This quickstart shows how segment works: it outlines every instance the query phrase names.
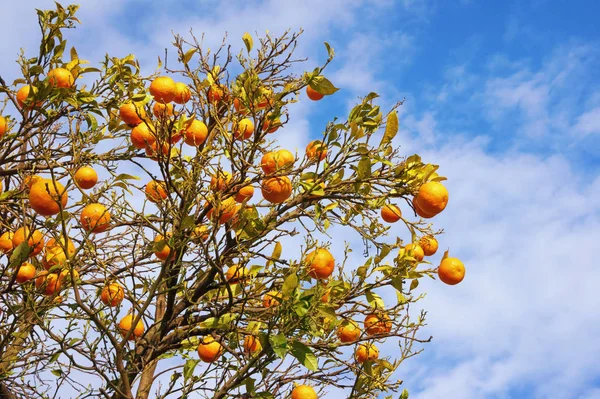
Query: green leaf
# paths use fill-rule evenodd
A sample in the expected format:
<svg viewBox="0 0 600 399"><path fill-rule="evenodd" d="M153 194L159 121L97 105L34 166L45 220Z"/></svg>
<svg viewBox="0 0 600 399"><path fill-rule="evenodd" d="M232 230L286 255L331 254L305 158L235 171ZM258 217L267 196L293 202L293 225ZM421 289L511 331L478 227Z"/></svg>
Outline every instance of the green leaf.
<svg viewBox="0 0 600 399"><path fill-rule="evenodd" d="M308 369L312 371L317 371L318 367L318 360L310 348L302 343L298 341L294 341L292 344L291 352L294 357L303 365Z"/></svg>
<svg viewBox="0 0 600 399"><path fill-rule="evenodd" d="M269 336L269 340L271 347L276 355L282 359L284 358L288 351L287 338L282 334L275 335Z"/></svg>
<svg viewBox="0 0 600 399"><path fill-rule="evenodd" d="M188 381L187 380L192 377L194 371L196 366L199 362L199 360L197 359L188 359L185 364L183 370L183 372L184 380Z"/></svg>
<svg viewBox="0 0 600 399"><path fill-rule="evenodd" d="M249 54L252 49L253 47L253 40L251 36L248 32L245 32L242 38Z"/></svg>
<svg viewBox="0 0 600 399"><path fill-rule="evenodd" d="M29 256L32 250L29 246L27 241L24 241L16 247L11 255L9 260L11 265L21 265Z"/></svg>
<svg viewBox="0 0 600 399"><path fill-rule="evenodd" d="M409 291L411 291L418 287L419 283L420 282L416 279L412 280L411 282Z"/></svg>
<svg viewBox="0 0 600 399"><path fill-rule="evenodd" d="M185 53L182 60L184 64L187 64L191 59L197 50L196 48L191 48Z"/></svg>
<svg viewBox="0 0 600 399"><path fill-rule="evenodd" d="M319 93L325 95L329 95L333 94L339 90L339 89L334 86L328 79L323 76L315 76L309 83L310 87Z"/></svg>
<svg viewBox="0 0 600 399"><path fill-rule="evenodd" d="M207 319L199 324L199 328L206 329L223 329L228 328L231 324L239 315L232 313L226 313L217 318L213 317Z"/></svg>
<svg viewBox="0 0 600 399"><path fill-rule="evenodd" d="M127 174L120 174L114 179L117 180L123 181L128 180L141 180L140 177Z"/></svg>
<svg viewBox="0 0 600 399"><path fill-rule="evenodd" d="M377 309L384 309L385 307L384 301L382 299L378 294L376 294L369 290L369 291L366 292L366 297L369 304L372 308Z"/></svg>
<svg viewBox="0 0 600 399"><path fill-rule="evenodd" d="M285 280L282 289L282 295L285 297L290 296L298 286L299 284L299 279L297 275L295 274L290 274Z"/></svg>
<svg viewBox="0 0 600 399"><path fill-rule="evenodd" d="M371 176L371 161L369 157L365 156L359 161L357 169L358 180L363 180Z"/></svg>
<svg viewBox="0 0 600 399"><path fill-rule="evenodd" d="M282 251L282 246L280 242L276 242L276 243L271 256L272 259L277 260L280 258Z"/></svg>
<svg viewBox="0 0 600 399"><path fill-rule="evenodd" d="M328 53L329 61L333 59L335 54L334 51L334 49L328 44L330 43L324 42L326 48Z"/></svg>
<svg viewBox="0 0 600 399"><path fill-rule="evenodd" d="M75 48L76 47L72 47L70 51L71 60L74 61L79 59L78 56L77 52Z"/></svg>
<svg viewBox="0 0 600 399"><path fill-rule="evenodd" d="M400 399L408 399L409 397L409 393L407 389L404 389L399 398Z"/></svg>
<svg viewBox="0 0 600 399"><path fill-rule="evenodd" d="M61 377L63 374L62 370L58 369L54 369L50 371L52 372L51 373L56 376L59 377Z"/></svg>

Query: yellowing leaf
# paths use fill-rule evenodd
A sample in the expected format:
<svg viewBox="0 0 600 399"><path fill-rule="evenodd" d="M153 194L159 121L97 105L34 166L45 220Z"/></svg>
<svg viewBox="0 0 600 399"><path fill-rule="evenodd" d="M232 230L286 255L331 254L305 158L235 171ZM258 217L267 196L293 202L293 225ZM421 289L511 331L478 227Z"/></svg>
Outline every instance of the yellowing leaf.
<svg viewBox="0 0 600 399"><path fill-rule="evenodd" d="M334 94L339 89L334 86L328 79L323 76L315 76L309 83L310 87L316 91L321 94L328 95Z"/></svg>
<svg viewBox="0 0 600 399"><path fill-rule="evenodd" d="M249 54L253 47L253 40L250 34L246 32L243 36L242 39L243 40L245 45L248 52Z"/></svg>
<svg viewBox="0 0 600 399"><path fill-rule="evenodd" d="M380 146L384 146L391 143L391 142L396 135L398 131L399 127L398 116L395 110L389 114L386 127Z"/></svg>

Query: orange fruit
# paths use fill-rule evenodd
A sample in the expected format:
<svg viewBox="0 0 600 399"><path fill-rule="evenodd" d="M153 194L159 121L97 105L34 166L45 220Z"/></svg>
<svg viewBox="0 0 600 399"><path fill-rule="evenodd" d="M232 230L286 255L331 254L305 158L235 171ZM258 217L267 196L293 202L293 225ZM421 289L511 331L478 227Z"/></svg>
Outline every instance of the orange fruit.
<svg viewBox="0 0 600 399"><path fill-rule="evenodd" d="M90 231L94 233L100 233L106 231L110 226L111 215L109 211L102 204L96 203L92 203L85 206L81 213L80 217L80 221L82 226L86 231Z"/></svg>
<svg viewBox="0 0 600 399"><path fill-rule="evenodd" d="M26 102L31 90L31 86L27 85L21 87L17 92L16 96L17 102L20 108L24 109L28 109L33 106L38 107L42 105L43 101L38 101L32 104L26 104ZM37 94L37 89L34 87L33 89L34 95Z"/></svg>
<svg viewBox="0 0 600 399"><path fill-rule="evenodd" d="M72 241L67 239L66 247L64 244L64 239L62 236L59 243L53 238L49 239L45 247L45 253L42 262L45 268L48 270L52 267L58 265L63 265L66 263L67 259L72 257L75 253L76 249ZM65 253L65 247L67 251Z"/></svg>
<svg viewBox="0 0 600 399"><path fill-rule="evenodd" d="M236 204L234 198L228 197L219 203L215 203L212 208L208 211L206 216L210 220L214 219L212 214L219 216L218 223L223 224L228 222L235 216L239 209Z"/></svg>
<svg viewBox="0 0 600 399"><path fill-rule="evenodd" d="M6 118L5 118L2 116L0 116L0 139L6 133L7 127L7 123Z"/></svg>
<svg viewBox="0 0 600 399"><path fill-rule="evenodd" d="M23 182L24 184L29 190L33 185L34 184L45 179L38 175L30 175L25 177Z"/></svg>
<svg viewBox="0 0 600 399"><path fill-rule="evenodd" d="M257 337L251 335L247 335L244 340L244 352L248 354L251 354L259 352L262 350L262 345Z"/></svg>
<svg viewBox="0 0 600 399"><path fill-rule="evenodd" d="M412 199L412 203L416 214L421 217L424 218L431 218L435 216L435 213L429 213L425 212L421 209L416 201L416 196Z"/></svg>
<svg viewBox="0 0 600 399"><path fill-rule="evenodd" d="M204 143L207 137L208 133L207 127L204 122L194 119L188 124L183 133L184 137L184 142L191 146L199 146Z"/></svg>
<svg viewBox="0 0 600 399"><path fill-rule="evenodd" d="M46 271L42 271L36 279L35 284L36 288L44 294L44 295L49 296L53 295L59 292L61 288L62 281L57 273L49 273Z"/></svg>
<svg viewBox="0 0 600 399"><path fill-rule="evenodd" d="M59 214L60 210L66 207L68 200L66 189L59 182L48 180L43 180L32 185L29 194L29 204L39 215L48 216Z"/></svg>
<svg viewBox="0 0 600 399"><path fill-rule="evenodd" d="M152 145L152 144L156 142L156 137L153 131L152 132L147 123L140 123L132 129L130 136L131 141L133 146L139 149L145 149Z"/></svg>
<svg viewBox="0 0 600 399"><path fill-rule="evenodd" d="M381 313L379 314L371 314L367 315L364 321L364 326L365 330L368 335L374 335L385 334L390 332L393 326L390 317L385 313Z"/></svg>
<svg viewBox="0 0 600 399"><path fill-rule="evenodd" d="M126 337L133 325L133 323L136 317L132 314L128 314L119 321L118 327L122 336ZM136 325L132 332L129 336L128 340L134 340L140 337L144 332L145 328L141 318Z"/></svg>
<svg viewBox="0 0 600 399"><path fill-rule="evenodd" d="M160 149L158 148L159 144L158 142L154 142L149 146L145 148L145 150L146 156L155 161L158 161L158 156L161 154L166 157L170 154L170 148L168 142L163 142L161 146L160 144Z"/></svg>
<svg viewBox="0 0 600 399"><path fill-rule="evenodd" d="M152 95L157 102L169 103L174 100L176 93L176 85L173 79L167 76L161 76L154 79L151 83L149 89L150 94Z"/></svg>
<svg viewBox="0 0 600 399"><path fill-rule="evenodd" d="M193 239L201 238L204 242L205 241L209 238L208 227L204 225L197 225L192 232L191 237Z"/></svg>
<svg viewBox="0 0 600 399"><path fill-rule="evenodd" d="M19 245L26 240L29 246L32 250L30 257L38 254L43 250L45 240L41 232L34 230L30 232L30 229L27 227L21 227L15 231L12 240L13 248L15 248Z"/></svg>
<svg viewBox="0 0 600 399"><path fill-rule="evenodd" d="M79 278L79 273L77 269L64 269L60 272L59 276L59 280L60 278L61 282L68 281L78 280ZM71 275L71 270L72 270L72 274Z"/></svg>
<svg viewBox="0 0 600 399"><path fill-rule="evenodd" d="M170 102L166 104L158 102L155 102L152 109L154 116L158 118L167 118L173 116L174 108L173 110L173 106Z"/></svg>
<svg viewBox="0 0 600 399"><path fill-rule="evenodd" d="M249 118L245 118L240 121L234 125L234 137L237 139L247 139L253 136L254 130L254 124Z"/></svg>
<svg viewBox="0 0 600 399"><path fill-rule="evenodd" d="M310 276L317 279L325 279L329 277L333 272L335 265L335 260L331 253L327 249L323 248L317 248L308 254L305 259L305 263L307 264Z"/></svg>
<svg viewBox="0 0 600 399"><path fill-rule="evenodd" d="M178 130L174 128L171 132L169 136L169 141L171 144L175 144L180 141L183 135L183 128L182 130Z"/></svg>
<svg viewBox="0 0 600 399"><path fill-rule="evenodd" d="M358 363L363 363L368 360L370 361L374 360L378 358L379 354L378 348L374 344L365 342L360 344L359 344L355 352L355 356Z"/></svg>
<svg viewBox="0 0 600 399"><path fill-rule="evenodd" d="M74 82L74 78L70 71L64 68L56 68L49 71L47 76L50 86L54 87L63 88L69 88L73 86Z"/></svg>
<svg viewBox="0 0 600 399"><path fill-rule="evenodd" d="M145 188L145 194L147 199L153 203L157 203L165 200L168 196L166 184L161 181L153 180L148 182Z"/></svg>
<svg viewBox="0 0 600 399"><path fill-rule="evenodd" d="M306 154L308 158L314 161L322 161L326 158L327 152L327 148L322 142L318 140L314 140L307 145L306 150Z"/></svg>
<svg viewBox="0 0 600 399"><path fill-rule="evenodd" d="M212 85L209 89L207 93L207 97L209 102L211 103L215 103L219 102L225 98L225 93L223 87L218 85Z"/></svg>
<svg viewBox="0 0 600 399"><path fill-rule="evenodd" d="M211 177L210 188L214 191L225 191L227 187L230 183L232 179L232 176L230 172L220 170L216 175Z"/></svg>
<svg viewBox="0 0 600 399"><path fill-rule="evenodd" d="M271 119L269 114L267 114L263 122L262 129L262 130L267 132L268 133L273 133L278 130L281 126L281 122L279 117L276 117Z"/></svg>
<svg viewBox="0 0 600 399"><path fill-rule="evenodd" d="M244 104L242 104L241 100L238 98L234 98L233 103L234 107L236 111L242 114L247 114L248 112L248 111Z"/></svg>
<svg viewBox="0 0 600 399"><path fill-rule="evenodd" d="M421 247L423 251L425 256L429 256L433 255L437 252L438 248L438 242L434 236L430 235L426 236L424 236L420 238L419 242L419 246Z"/></svg>
<svg viewBox="0 0 600 399"><path fill-rule="evenodd" d="M261 167L265 174L272 174L279 171L290 169L292 168L295 161L295 157L290 151L283 149L273 152L268 152L264 154L261 160Z"/></svg>
<svg viewBox="0 0 600 399"><path fill-rule="evenodd" d="M14 233L10 231L7 231L0 235L0 252L5 253L5 254L11 252L13 249L13 239Z"/></svg>
<svg viewBox="0 0 600 399"><path fill-rule="evenodd" d="M251 184L246 186L242 187L237 193L234 198L236 202L241 203L252 198L254 194L254 188Z"/></svg>
<svg viewBox="0 0 600 399"><path fill-rule="evenodd" d="M306 86L306 93L309 99L313 100L314 101L318 101L325 97L324 96L324 95L318 92L311 87L310 86Z"/></svg>
<svg viewBox="0 0 600 399"><path fill-rule="evenodd" d="M259 98L257 106L259 110L262 109L266 108L273 105L274 103L273 94L272 90L269 89L262 86L259 90Z"/></svg>
<svg viewBox="0 0 600 399"><path fill-rule="evenodd" d="M30 263L26 262L25 262L23 263L22 263L17 272L17 274L15 280L19 283L24 283L34 278L36 273L36 269L35 266Z"/></svg>
<svg viewBox="0 0 600 399"><path fill-rule="evenodd" d="M318 399L318 397L315 391L311 386L305 385L298 385L292 390L291 399Z"/></svg>
<svg viewBox="0 0 600 399"><path fill-rule="evenodd" d="M175 103L180 104L184 104L188 102L191 98L191 91L189 87L184 83L180 82L176 82L175 87L175 96L173 100Z"/></svg>
<svg viewBox="0 0 600 399"><path fill-rule="evenodd" d="M448 257L448 258L443 259L438 268L438 275L441 281L449 285L455 285L459 283L464 279L465 273L465 269L464 265L460 260L456 258L452 258Z"/></svg>
<svg viewBox="0 0 600 399"><path fill-rule="evenodd" d="M205 362L211 363L217 360L222 354L224 350L223 346L211 336L206 336L199 344L197 349L200 359Z"/></svg>
<svg viewBox="0 0 600 399"><path fill-rule="evenodd" d="M405 246L405 249L408 255L413 257L416 261L420 262L423 261L424 256L424 252L422 248L417 244L414 244L410 243Z"/></svg>
<svg viewBox="0 0 600 399"><path fill-rule="evenodd" d="M96 184L98 180L98 176L96 172L92 167L88 166L80 167L76 172L74 176L74 181L80 188L85 189L90 189Z"/></svg>
<svg viewBox="0 0 600 399"><path fill-rule="evenodd" d="M157 243L164 241L164 243L161 250L158 249L159 245L155 243L155 249L154 253L158 259L165 261L164 260L168 259L171 253L171 249L167 242L168 238L166 239L161 235L160 234L155 237L154 242ZM171 236L167 233L167 237Z"/></svg>
<svg viewBox="0 0 600 399"><path fill-rule="evenodd" d="M126 102L121 105L119 109L119 115L122 121L126 124L133 127L141 124L146 116L145 110L142 104L136 104L132 102Z"/></svg>
<svg viewBox="0 0 600 399"><path fill-rule="evenodd" d="M357 323L351 320L350 320L341 324L337 329L336 334L339 339L342 343L346 343L355 341L361 337L361 331Z"/></svg>
<svg viewBox="0 0 600 399"><path fill-rule="evenodd" d="M285 176L279 176L265 179L261 185L261 191L264 199L274 204L279 204L284 202L291 196L292 192L292 186L291 182L289 178Z"/></svg>
<svg viewBox="0 0 600 399"><path fill-rule="evenodd" d="M225 274L226 280L232 284L234 284L244 280L248 274L248 269L245 267L241 265L234 265L230 267L229 267L226 273Z"/></svg>
<svg viewBox="0 0 600 399"><path fill-rule="evenodd" d="M282 298L282 293L278 291L273 290L266 293L263 298L263 305L265 308L269 308L278 306L281 302Z"/></svg>
<svg viewBox="0 0 600 399"><path fill-rule="evenodd" d="M113 307L117 306L121 303L124 298L124 288L118 283L114 282L104 286L101 292L100 298L103 303L108 306Z"/></svg>
<svg viewBox="0 0 600 399"><path fill-rule="evenodd" d="M389 223L394 223L401 219L401 211L398 206L391 204L386 204L381 210L381 216L383 220Z"/></svg>
<svg viewBox="0 0 600 399"><path fill-rule="evenodd" d="M419 210L422 214L418 212L419 216L427 218L435 216L444 210L448 202L448 190L439 182L431 181L422 185L414 199L413 203L415 206L415 210Z"/></svg>

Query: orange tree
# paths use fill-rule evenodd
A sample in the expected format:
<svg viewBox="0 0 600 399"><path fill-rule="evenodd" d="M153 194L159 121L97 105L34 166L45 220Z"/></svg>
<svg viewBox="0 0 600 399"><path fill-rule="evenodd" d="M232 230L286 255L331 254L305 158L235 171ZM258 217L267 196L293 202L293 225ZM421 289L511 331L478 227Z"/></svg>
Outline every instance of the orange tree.
<svg viewBox="0 0 600 399"><path fill-rule="evenodd" d="M418 329L423 326L425 313L409 311L422 296L415 293L420 278L437 276L448 285L462 281L465 266L446 252L438 268L424 259L437 251L436 232L428 220L445 209L449 197L435 165L424 163L418 155L403 157L391 143L398 130L397 104L385 113L376 103L377 95L370 93L351 110L347 119L328 123L320 137L297 154L277 146L277 138L285 138L290 104L300 100L318 101L338 91L322 73L335 54L327 43L328 59L323 66L297 77L289 71L298 61L293 54L300 32L264 37L256 42L245 33L243 50L235 57L226 44L211 53L192 33L188 40L175 35L173 55L155 75L143 77L135 57L106 57L97 68L88 66L72 47L67 55L63 31L76 25L76 6L57 6L56 10L38 11L42 37L37 56L18 58L23 76L9 85L0 77L4 105L0 122L0 173L2 183L0 229L0 398L77 396L121 398L174 397L315 398L334 388L346 389L350 398L373 397L402 389L395 372L404 360L420 353ZM352 258L351 247L331 238L350 232L364 241L364 257ZM391 222L407 227L404 240L390 235Z"/></svg>

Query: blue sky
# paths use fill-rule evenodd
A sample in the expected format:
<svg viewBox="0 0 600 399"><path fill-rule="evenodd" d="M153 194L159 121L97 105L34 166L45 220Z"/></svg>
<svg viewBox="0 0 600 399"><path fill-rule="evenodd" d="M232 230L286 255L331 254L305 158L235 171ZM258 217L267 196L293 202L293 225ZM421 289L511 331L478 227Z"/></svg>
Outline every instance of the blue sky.
<svg viewBox="0 0 600 399"><path fill-rule="evenodd" d="M288 149L303 148L333 116L343 117L358 97L374 90L382 95L381 103L388 106L405 97L407 101L400 111L401 130L395 142L408 155L418 151L427 161L441 165L440 173L449 177L450 202L447 210L434 221L446 232L439 243L466 262L468 276L461 285L449 288L431 280L418 287L429 294L421 304L428 310L428 325L423 334L435 337L422 355L406 362L399 371L414 399L541 398L600 398L600 369L597 362L600 352L599 272L596 254L600 233L600 31L596 26L600 4L592 1L474 1L361 0L297 1L111 1L86 0L79 15L84 25L69 34L81 57L97 61L107 52L116 55L137 54L147 73L154 72L157 57L171 41L171 31L185 35L190 28L207 34L207 43L214 46L228 30L231 43L241 48L241 34L304 27L298 53L310 58L303 68L310 70L326 58L323 41L331 42L338 57L325 74L342 90L318 104L302 101L291 110L293 119L279 137ZM14 60L20 46L34 52L37 41L34 7L52 7L51 1L4 2L2 37L13 39L0 41L2 77L9 81L19 76Z"/></svg>

